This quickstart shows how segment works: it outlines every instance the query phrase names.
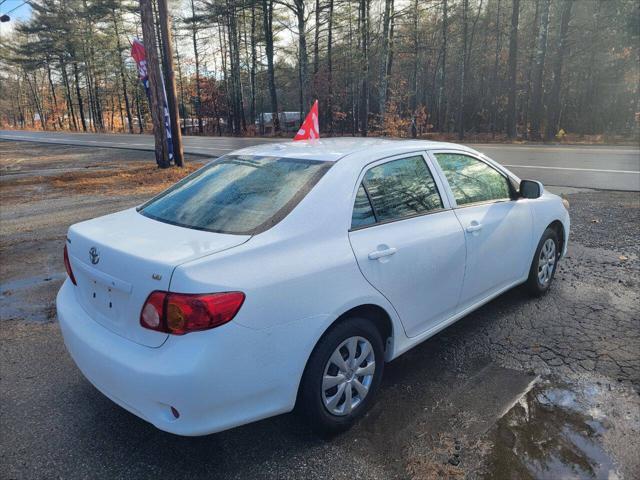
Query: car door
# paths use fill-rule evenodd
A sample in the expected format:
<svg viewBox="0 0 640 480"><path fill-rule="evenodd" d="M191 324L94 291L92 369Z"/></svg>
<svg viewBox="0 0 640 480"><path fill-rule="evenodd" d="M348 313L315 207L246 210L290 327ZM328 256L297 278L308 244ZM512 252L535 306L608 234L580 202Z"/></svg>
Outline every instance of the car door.
<svg viewBox="0 0 640 480"><path fill-rule="evenodd" d="M465 232L467 251L466 271L460 302L460 311L524 278L528 271L530 264L532 217L528 202L524 199L518 200L508 177L488 162L479 158L463 152L431 152L437 168L446 181L448 194L454 206L454 210Z"/></svg>
<svg viewBox="0 0 640 480"><path fill-rule="evenodd" d="M411 337L431 329L454 313L459 299L465 268L465 244L464 233L446 197L440 194L443 188L440 178L434 176L426 155L412 154L375 163L365 169L358 183L349 238L360 269L366 279L392 303L402 321L406 334Z"/></svg>

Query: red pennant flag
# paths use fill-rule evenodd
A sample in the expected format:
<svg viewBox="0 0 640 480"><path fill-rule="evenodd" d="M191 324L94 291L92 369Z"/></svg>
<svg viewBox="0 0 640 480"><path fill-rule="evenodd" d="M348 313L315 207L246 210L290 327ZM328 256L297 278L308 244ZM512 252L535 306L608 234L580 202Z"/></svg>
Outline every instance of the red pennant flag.
<svg viewBox="0 0 640 480"><path fill-rule="evenodd" d="M302 124L293 141L315 139L320 139L318 113L318 101L316 100L313 105L309 113Z"/></svg>

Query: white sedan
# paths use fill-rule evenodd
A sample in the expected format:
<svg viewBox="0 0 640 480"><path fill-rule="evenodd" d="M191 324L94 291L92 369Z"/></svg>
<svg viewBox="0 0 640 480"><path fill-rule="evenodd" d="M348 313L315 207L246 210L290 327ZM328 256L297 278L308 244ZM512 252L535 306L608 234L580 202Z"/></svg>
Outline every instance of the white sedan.
<svg viewBox="0 0 640 480"><path fill-rule="evenodd" d="M57 297L58 318L68 351L88 380L116 403L159 428L180 435L208 434L299 408L318 431L335 432L346 429L372 405L385 364L507 290L524 282L532 294L544 294L552 283L559 258L566 252L569 229L568 204L535 181L522 180L476 150L455 144L371 139L332 139L251 147L220 157L141 206L70 226L64 252L68 276Z"/></svg>

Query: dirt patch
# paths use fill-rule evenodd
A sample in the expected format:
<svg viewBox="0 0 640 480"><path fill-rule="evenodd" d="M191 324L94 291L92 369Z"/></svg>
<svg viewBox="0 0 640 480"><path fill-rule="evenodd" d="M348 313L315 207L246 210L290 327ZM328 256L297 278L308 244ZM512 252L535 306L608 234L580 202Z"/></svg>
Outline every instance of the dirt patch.
<svg viewBox="0 0 640 480"><path fill-rule="evenodd" d="M138 205L198 168L207 160L202 157L187 156L187 166L183 168L158 169L152 152L18 142L0 141L0 259L0 315L2 319L27 319L39 322L48 322L54 318L53 300L64 275L61 253L67 228L74 223Z"/></svg>
<svg viewBox="0 0 640 480"><path fill-rule="evenodd" d="M165 189L202 166L205 160L198 157L189 160L184 168L158 169L150 152L134 152L110 149L92 149L80 147L54 146L2 141L0 145L0 201L7 206L18 202L33 201L52 196L56 197L83 194L96 196L105 195L118 195L124 192L128 195L146 195L151 196Z"/></svg>
<svg viewBox="0 0 640 480"><path fill-rule="evenodd" d="M201 167L201 163L195 164L191 163L182 168L159 169L151 165L119 167L115 170L104 170L74 171L62 174L47 176L40 176L18 179L12 183L14 187L22 187L36 185L40 186L45 185L68 194L83 193L105 195L115 194L122 190L132 194L147 194L152 195L172 185L187 175ZM0 191L4 190L0 186Z"/></svg>

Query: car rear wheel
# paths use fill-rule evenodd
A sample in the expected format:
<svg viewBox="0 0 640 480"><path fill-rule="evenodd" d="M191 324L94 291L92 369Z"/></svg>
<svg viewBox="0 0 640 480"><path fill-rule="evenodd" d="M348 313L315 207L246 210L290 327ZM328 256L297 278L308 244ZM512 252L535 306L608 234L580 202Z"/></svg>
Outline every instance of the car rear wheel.
<svg viewBox="0 0 640 480"><path fill-rule="evenodd" d="M554 277L560 255L560 247L557 232L551 228L547 228L541 238L537 248L531 265L528 279L526 284L529 291L532 295L537 296L542 295L548 291L550 287Z"/></svg>
<svg viewBox="0 0 640 480"><path fill-rule="evenodd" d="M302 380L299 399L299 410L318 433L325 434L337 433L349 429L357 419L366 413L372 404L381 380L384 366L384 354L382 337L374 324L366 319L354 317L345 320L332 327L321 339L316 346L309 360Z"/></svg>

